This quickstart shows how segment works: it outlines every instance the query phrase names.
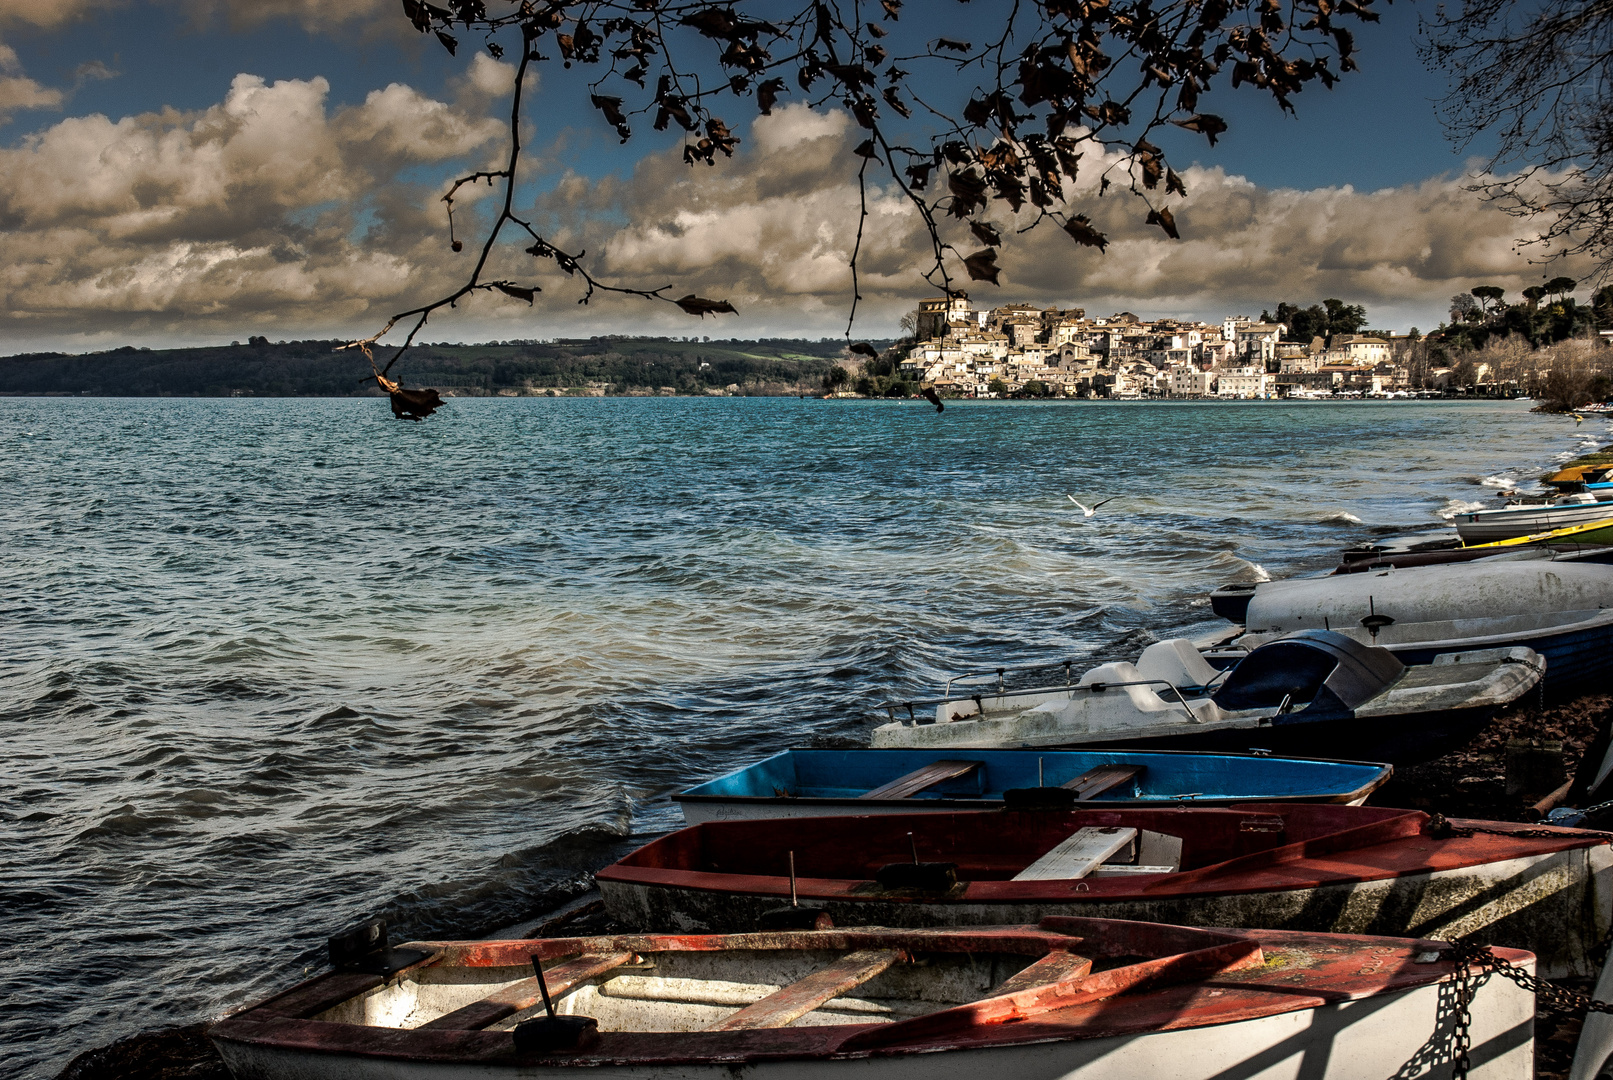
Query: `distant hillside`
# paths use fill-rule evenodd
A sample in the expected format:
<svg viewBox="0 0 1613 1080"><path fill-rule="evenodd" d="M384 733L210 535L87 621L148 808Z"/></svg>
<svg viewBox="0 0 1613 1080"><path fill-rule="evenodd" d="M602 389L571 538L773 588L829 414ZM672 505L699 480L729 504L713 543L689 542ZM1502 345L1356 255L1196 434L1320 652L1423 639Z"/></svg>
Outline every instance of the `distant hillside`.
<svg viewBox="0 0 1613 1080"><path fill-rule="evenodd" d="M732 387L740 394L792 394L819 389L823 374L843 356L843 340L682 341L673 339L608 337L537 343L470 345L427 345L411 351L393 370L411 386L433 386L463 396L542 392L565 388L617 394L656 393L670 387L679 393L706 393ZM124 396L347 396L378 393L363 357L351 352L334 353L337 341L268 342L256 337L249 344L172 350L119 349L88 355L36 354L0 358L0 394L52 394Z"/></svg>

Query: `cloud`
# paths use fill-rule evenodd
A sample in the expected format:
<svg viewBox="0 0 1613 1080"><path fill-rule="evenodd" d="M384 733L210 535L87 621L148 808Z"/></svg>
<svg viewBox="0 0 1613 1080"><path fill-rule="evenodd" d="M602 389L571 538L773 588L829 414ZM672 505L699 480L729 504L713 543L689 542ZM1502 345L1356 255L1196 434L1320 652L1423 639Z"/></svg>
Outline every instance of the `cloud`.
<svg viewBox="0 0 1613 1080"><path fill-rule="evenodd" d="M94 11L115 6L118 0L7 0L0 8L0 22L24 23L43 28L53 28L74 21Z"/></svg>
<svg viewBox="0 0 1613 1080"><path fill-rule="evenodd" d="M62 102L61 91L46 87L27 77L0 77L0 122L8 119L11 112L27 109L59 108Z"/></svg>
<svg viewBox="0 0 1613 1080"><path fill-rule="evenodd" d="M447 281L438 186L403 182L402 171L473 155L496 147L505 128L494 118L468 113L397 83L371 93L362 105L330 111L324 78L273 82L245 73L234 78L222 102L202 111L150 113L114 121L100 115L67 118L0 153L0 327L32 339L92 340L105 335L195 333L235 337L247 327L274 326L284 335L360 325L413 289L440 287Z"/></svg>
<svg viewBox="0 0 1613 1080"><path fill-rule="evenodd" d="M441 176L500 166L505 129L489 103L513 73L488 58L467 61L455 102L438 101L400 83L373 90L360 105L332 110L325 79L268 81L237 75L220 103L199 111L67 118L0 151L0 322L10 342L53 347L243 337L361 336L376 331L391 313L453 291L476 258L476 201L496 192L482 183L462 191L456 221L467 250L449 251ZM548 189L517 210L606 282L733 300L742 314L700 323L669 305L600 293L580 307L584 286L551 261L523 255L524 240L495 250L488 276L542 286L536 306L478 293L434 318L427 340L468 340L620 332L823 335L840 333L853 296L848 260L861 232L859 333L892 335L901 314L935 290L919 276L929 265L929 243L917 214L890 185L871 184L863 207L856 184L858 129L843 114L795 104L753 122L734 160L690 168L676 146L648 153L628 176L586 177L559 173L549 151L535 151L524 167ZM1190 195L1173 203L1183 239L1174 243L1143 221L1144 206L1128 195L1097 196L1097 153L1070 198L1111 237L1107 253L1081 247L1047 224L1020 236L1005 216L1002 287L964 282L978 303L1032 302L1212 318L1331 296L1366 304L1375 324L1433 326L1452 293L1490 282L1515 292L1540 277L1512 243L1524 224L1484 206L1457 177L1379 191L1265 189L1216 167L1184 170ZM946 235L967 252L978 245L951 221Z"/></svg>
<svg viewBox="0 0 1613 1080"><path fill-rule="evenodd" d="M1462 176L1366 193L1347 186L1303 190L1262 188L1220 168L1187 168L1188 197L1171 201L1183 239L1173 242L1145 221L1147 205L1116 188L1099 198L1099 172L1116 160L1088 151L1083 175L1068 193L1072 210L1087 214L1111 238L1106 253L1076 245L1052 222L1015 236L1032 218L995 214L1004 236L1002 286L968 281L955 260L950 267L980 305L1023 301L1218 319L1233 311L1255 313L1282 300L1312 303L1330 295L1365 304L1378 323L1429 327L1443 316L1450 295L1481 283L1499 284L1514 294L1542 276L1515 242L1529 225L1484 204ZM734 332L832 331L851 303L851 279L846 263L857 241L859 202L851 146L860 136L843 114L816 112L796 103L757 120L738 160L711 168L685 166L674 152L647 159L622 183L560 185L544 207L556 220L581 212L592 220L580 233L610 275L640 282L675 280L678 288L732 298L747 316ZM891 333L900 314L934 289L919 277L930 265L929 242L917 215L888 183L869 187L863 227L859 288L870 334ZM966 253L979 246L958 223L946 221L943 234ZM1568 265L1552 271L1577 273L1588 268ZM675 327L675 315L655 320Z"/></svg>
<svg viewBox="0 0 1613 1080"><path fill-rule="evenodd" d="M16 53L10 46L0 42L0 125L8 122L13 112L26 109L59 108L64 97L61 92L52 88L45 87L24 75Z"/></svg>

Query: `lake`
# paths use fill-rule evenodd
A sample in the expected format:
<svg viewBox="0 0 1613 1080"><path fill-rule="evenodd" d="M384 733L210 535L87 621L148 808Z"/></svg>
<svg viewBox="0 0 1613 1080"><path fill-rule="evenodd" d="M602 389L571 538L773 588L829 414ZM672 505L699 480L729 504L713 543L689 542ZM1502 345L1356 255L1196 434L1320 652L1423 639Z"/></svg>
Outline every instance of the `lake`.
<svg viewBox="0 0 1613 1080"><path fill-rule="evenodd" d="M0 1026L8 1074L53 1076L73 1053L144 1028L213 1017L319 967L327 936L369 915L391 919L396 937L484 933L551 908L587 888L587 872L680 822L669 792L792 745L865 739L881 699L927 695L957 670L1135 653L1152 635L1212 628L1206 593L1220 583L1326 569L1341 547L1384 530L1423 527L1609 439L1608 423L1531 415L1527 403L950 403L940 416L927 403L748 399L457 399L424 424L398 423L376 399L52 399L0 398L0 735L0 954L9 973ZM1069 501L1112 500L1088 518Z"/></svg>

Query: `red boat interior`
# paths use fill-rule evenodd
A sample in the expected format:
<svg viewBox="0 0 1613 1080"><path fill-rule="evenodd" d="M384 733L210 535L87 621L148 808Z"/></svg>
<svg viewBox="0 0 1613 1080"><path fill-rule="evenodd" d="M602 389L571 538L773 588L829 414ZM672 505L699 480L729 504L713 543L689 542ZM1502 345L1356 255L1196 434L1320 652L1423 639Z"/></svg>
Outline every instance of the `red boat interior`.
<svg viewBox="0 0 1613 1080"><path fill-rule="evenodd" d="M628 855L619 865L713 873L778 876L788 874L789 853L793 852L797 877L866 881L888 864L904 862L956 862L959 879L975 881L1009 880L1081 828L1132 828L1177 838L1181 840L1178 872L1188 872L1264 853L1320 854L1422 833L1428 815L1395 809L1314 804L1285 804L1226 809L1171 809L969 812L828 819L775 819L709 823L681 830Z"/></svg>
<svg viewBox="0 0 1613 1080"><path fill-rule="evenodd" d="M793 855L795 875L807 892L858 892L877 879L887 888L897 864L955 865L955 879L995 893L1006 888L1035 891L1045 883L1092 873L1091 888L1105 892L1191 889L1213 878L1218 887L1267 888L1283 878L1381 877L1604 842L1598 835L1557 829L1550 835L1513 836L1487 822L1476 837L1435 835L1428 814L1398 809L1317 804L1264 804L1234 808L995 811L809 819L742 820L693 826L653 842L600 872L601 879L660 880L687 874L689 884L714 889L726 877L752 878L746 887L776 892L761 879L784 884ZM1080 832L1136 833L1137 839L1081 872L1033 871Z"/></svg>

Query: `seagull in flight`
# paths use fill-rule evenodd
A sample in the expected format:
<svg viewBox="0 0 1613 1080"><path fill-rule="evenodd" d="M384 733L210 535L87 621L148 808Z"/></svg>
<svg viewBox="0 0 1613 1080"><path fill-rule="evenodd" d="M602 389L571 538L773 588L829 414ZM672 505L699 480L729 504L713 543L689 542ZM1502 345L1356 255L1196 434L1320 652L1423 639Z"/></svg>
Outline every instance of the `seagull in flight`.
<svg viewBox="0 0 1613 1080"><path fill-rule="evenodd" d="M1097 511L1097 509L1118 497L1112 497L1098 502L1089 508L1078 500L1072 495L1067 494L1067 498L1084 512L1084 517L1092 517Z"/></svg>
<svg viewBox="0 0 1613 1080"><path fill-rule="evenodd" d="M1583 422L1584 418L1583 416L1576 412L1571 414L1577 426Z"/></svg>

